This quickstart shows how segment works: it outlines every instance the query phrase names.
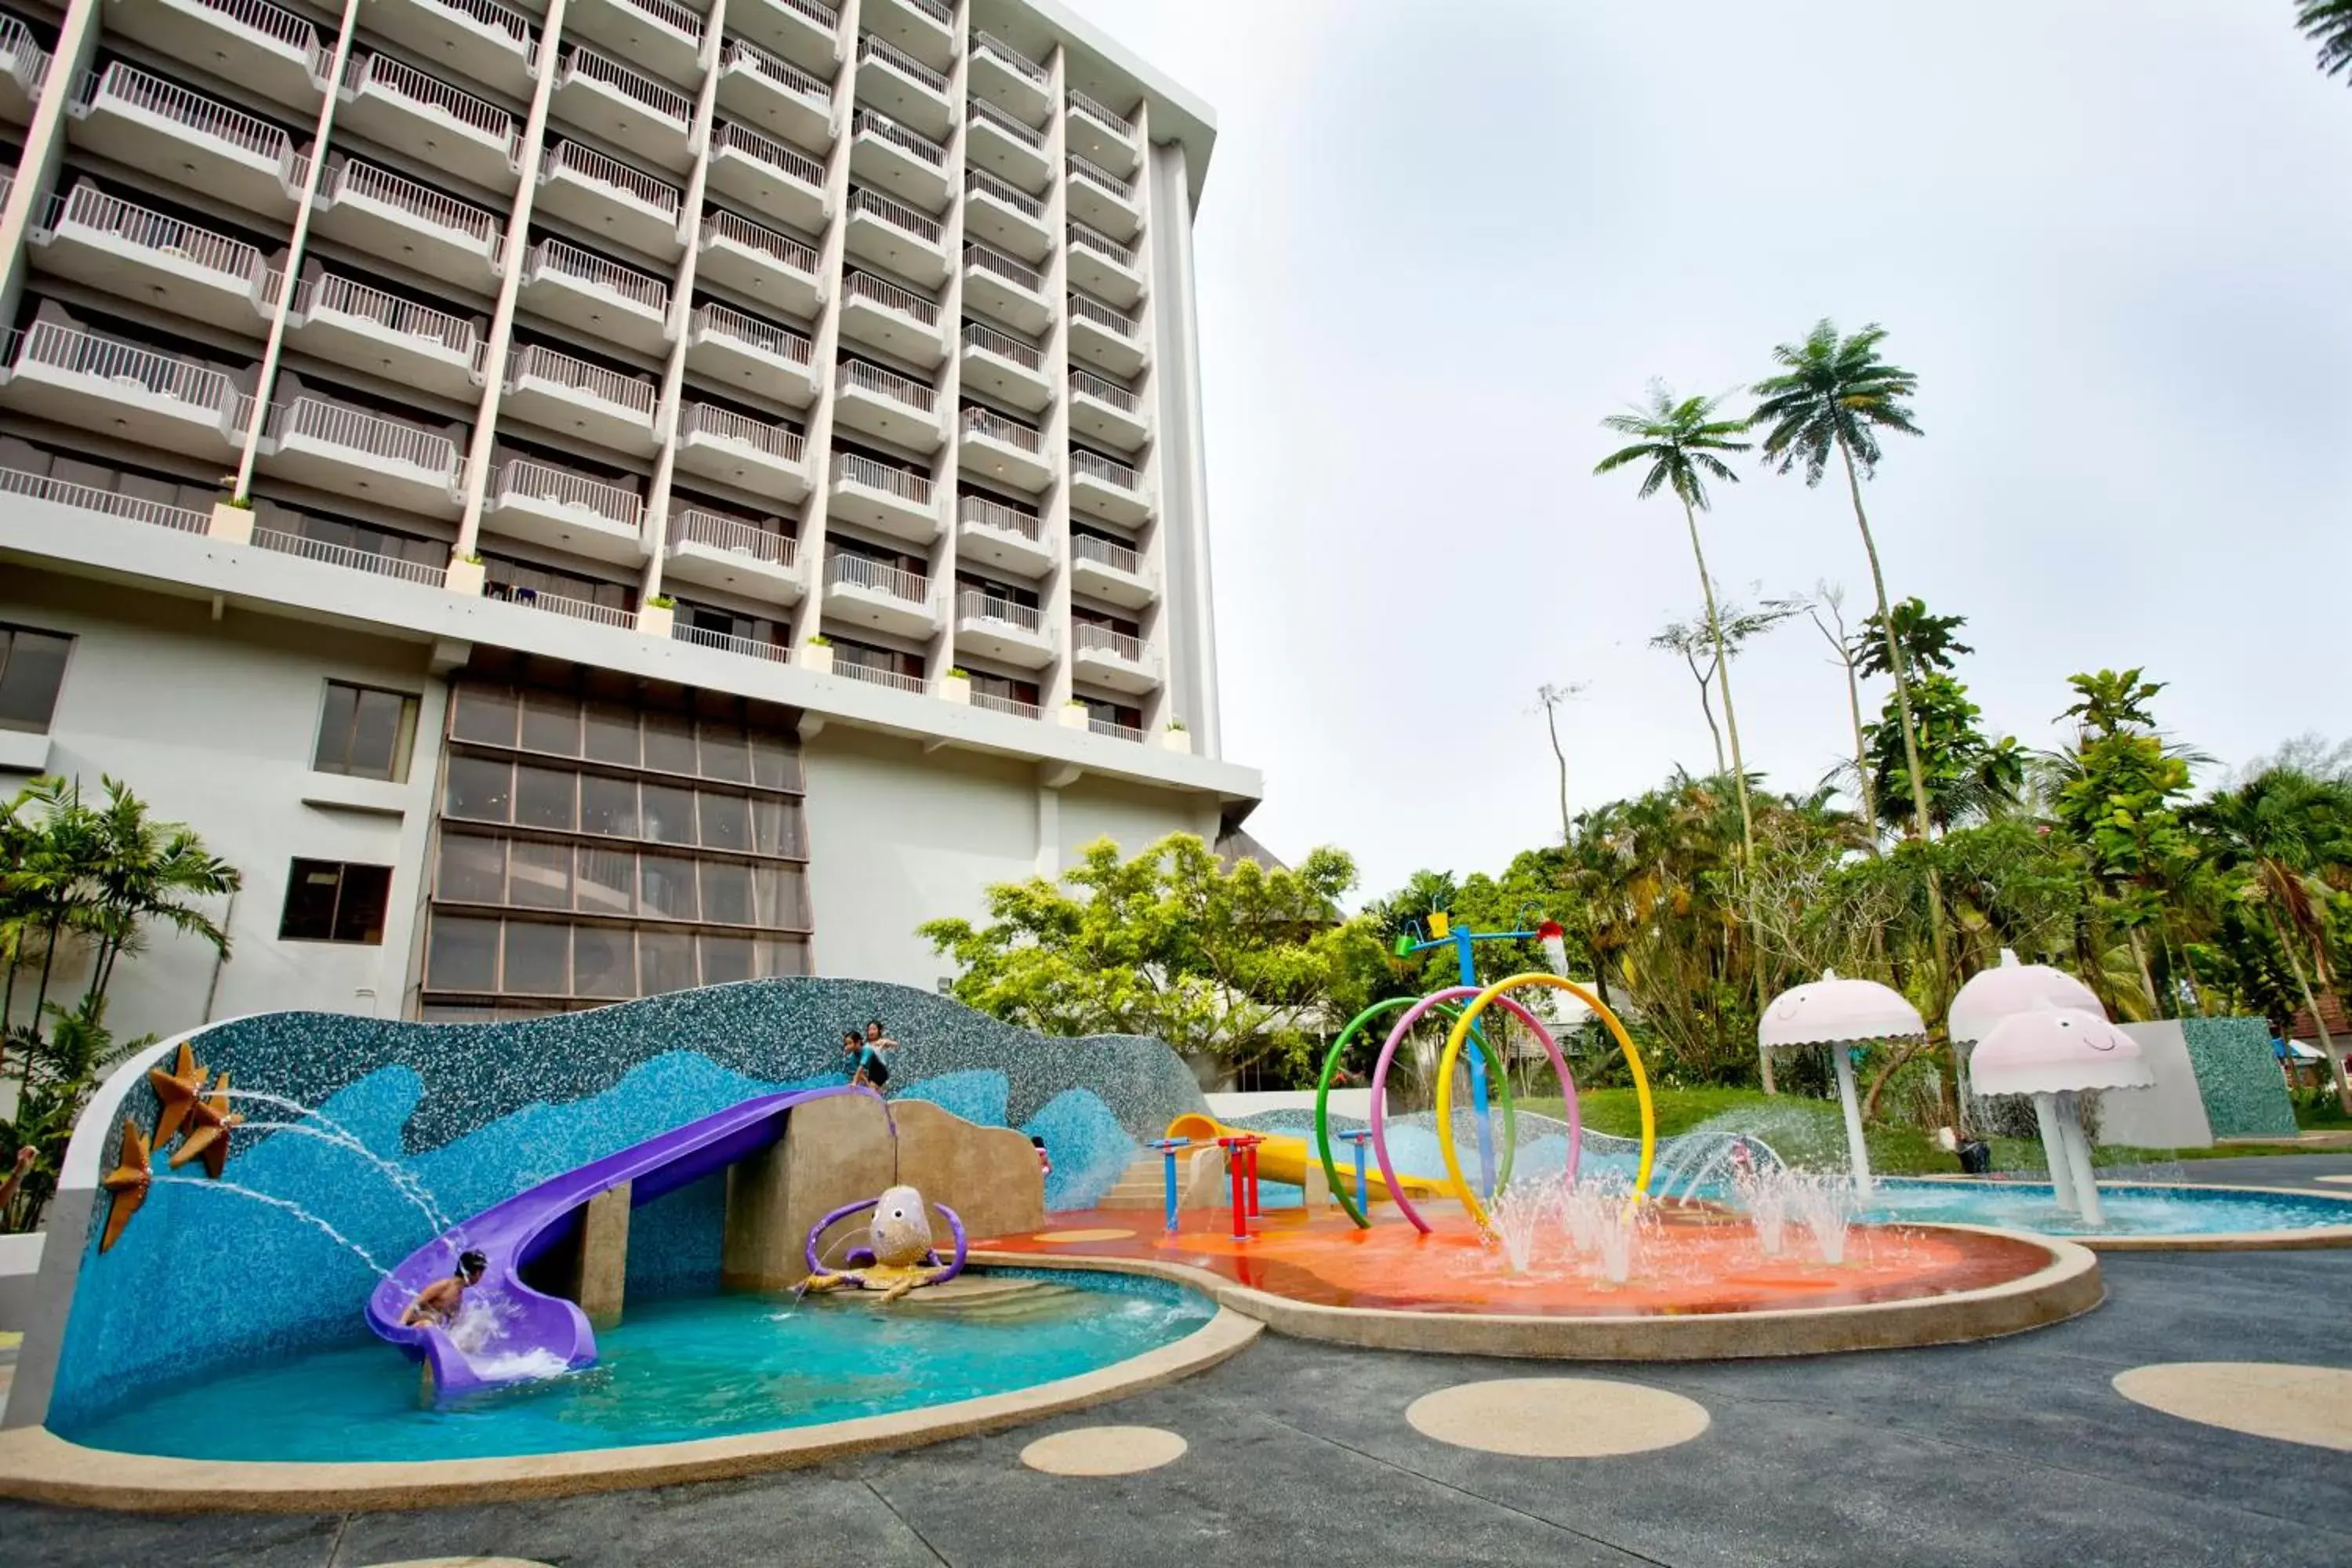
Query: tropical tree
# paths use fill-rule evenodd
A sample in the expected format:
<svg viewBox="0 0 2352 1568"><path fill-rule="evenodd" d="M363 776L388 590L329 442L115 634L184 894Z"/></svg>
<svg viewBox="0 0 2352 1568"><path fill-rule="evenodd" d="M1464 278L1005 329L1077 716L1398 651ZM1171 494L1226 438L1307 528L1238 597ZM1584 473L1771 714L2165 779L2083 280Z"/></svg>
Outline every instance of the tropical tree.
<svg viewBox="0 0 2352 1568"><path fill-rule="evenodd" d="M1801 600L1768 600L1754 611L1725 599L1712 617L1704 615L1690 622L1671 622L1650 638L1651 647L1680 655L1696 681L1702 712L1714 744L1717 773L1727 773L1722 730L1717 725L1710 692L1716 679L1723 670L1722 658L1736 658L1745 644L1796 615L1803 607Z"/></svg>
<svg viewBox="0 0 2352 1568"><path fill-rule="evenodd" d="M1856 652L1859 673L1869 678L1892 674L1888 648L1899 649L1904 668L1915 675L1925 670L1954 670L1958 657L1975 653L1973 646L1958 641L1957 634L1968 622L1963 616L1939 616L1929 612L1921 599L1914 595L1896 604L1886 616L1874 614L1865 619Z"/></svg>
<svg viewBox="0 0 2352 1568"><path fill-rule="evenodd" d="M2345 75L2352 67L2352 0L2299 0L2296 25L2317 47L2317 63L2324 76Z"/></svg>
<svg viewBox="0 0 2352 1568"><path fill-rule="evenodd" d="M2121 673L2106 670L2069 677L2078 700L2060 715L2077 722L2074 774L2057 792L2057 815L2081 845L2111 920L2126 935L2143 985L2160 1016L2167 1010L2151 965L2145 933L2154 926L2170 953L2170 939L2164 930L2167 894L2179 879L2194 853L2174 805L2189 791L2189 769L2182 759L2167 753L2147 704L2164 689L2135 668Z"/></svg>
<svg viewBox="0 0 2352 1568"><path fill-rule="evenodd" d="M1912 712L1916 732L1916 747L1906 747L1896 706L1890 696L1877 721L1864 728L1864 742L1883 822L1920 837L1911 816L1918 798L1927 799L1927 830L1941 833L1958 824L1988 818L2015 805L2026 780L2027 756L2012 737L1990 738L1980 726L1981 710L1969 697L1967 686L1947 671L1914 674ZM1915 758L1921 771L1916 783L1910 769Z"/></svg>
<svg viewBox="0 0 2352 1568"><path fill-rule="evenodd" d="M1731 766L1741 827L1742 867L1753 864L1754 824L1731 687L1723 627L1696 519L1697 510L1709 509L1706 480L1711 478L1736 484L1738 478L1721 455L1749 450L1750 442L1738 438L1748 422L1721 416L1721 399L1696 395L1678 399L1660 382L1649 387L1647 402L1602 419L1603 426L1633 441L1602 458L1594 470L1599 476L1637 465L1645 468L1637 495L1645 500L1670 489L1685 510L1687 532L1701 588L1731 750ZM1759 1013L1765 998L1765 977L1759 967L1755 974ZM1773 1087L1769 1056L1762 1056L1762 1073L1768 1092Z"/></svg>
<svg viewBox="0 0 2352 1568"><path fill-rule="evenodd" d="M1859 685L1859 651L1845 625L1843 610L1843 588L1823 581L1817 584L1812 598L1805 605L1809 618L1829 643L1844 675L1854 749L1854 769L1864 823L1869 827L1864 845L1874 858L1878 854L1876 826L1880 822L1873 773L1869 763Z"/></svg>

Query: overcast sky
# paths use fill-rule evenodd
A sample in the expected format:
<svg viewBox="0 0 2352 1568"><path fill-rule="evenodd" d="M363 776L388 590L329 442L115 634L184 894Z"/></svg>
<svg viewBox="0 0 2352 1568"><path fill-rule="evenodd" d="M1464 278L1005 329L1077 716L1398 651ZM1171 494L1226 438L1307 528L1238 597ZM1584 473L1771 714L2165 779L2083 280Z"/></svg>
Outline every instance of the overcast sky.
<svg viewBox="0 0 2352 1568"><path fill-rule="evenodd" d="M1251 829L1286 857L1327 841L1353 851L1374 894L1422 866L1486 871L1559 834L1555 776L1534 694L1540 683L1591 683L1570 714L1570 794L1579 811L1713 757L1687 672L1646 639L1698 602L1680 510L1590 472L1608 446L1596 423L1660 376L1684 391L1736 390L1820 316L1886 325L1891 356L1919 374L1922 440L1896 445L1867 493L1892 592L1969 618L1968 679L1991 725L2046 746L2075 668L2146 665L2167 726L2233 764L2305 730L2342 734L2352 424L2352 89L2318 76L2284 0L1981 0L1957 7L1847 1L1068 0L1215 107L1221 132L1198 220L1200 306L1227 756L1264 768L1267 792ZM1748 470L1702 521L1717 581L1740 596L1837 584L1866 603L1867 570L1843 489ZM1815 631L1797 622L1735 666L1748 763L1782 789L1810 787L1851 748L1843 682Z"/></svg>

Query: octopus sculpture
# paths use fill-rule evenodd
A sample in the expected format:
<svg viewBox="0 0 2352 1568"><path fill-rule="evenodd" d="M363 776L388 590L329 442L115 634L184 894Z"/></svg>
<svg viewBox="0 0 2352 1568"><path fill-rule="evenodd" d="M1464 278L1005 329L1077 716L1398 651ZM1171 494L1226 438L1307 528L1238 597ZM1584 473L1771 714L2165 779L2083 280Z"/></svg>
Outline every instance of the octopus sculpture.
<svg viewBox="0 0 2352 1568"><path fill-rule="evenodd" d="M827 1214L808 1233L805 1254L811 1273L804 1289L821 1292L846 1287L881 1292L884 1304L896 1301L916 1289L942 1283L956 1277L963 1268L967 1252L965 1231L958 1215L943 1205L929 1205L913 1186L898 1185L886 1189L877 1198L849 1205ZM818 1249L821 1236L835 1223L868 1208L874 1211L868 1225L867 1246L850 1250L840 1271L829 1271L823 1267ZM928 1211L934 1206L947 1221L954 1240L952 1258L943 1264L935 1249Z"/></svg>

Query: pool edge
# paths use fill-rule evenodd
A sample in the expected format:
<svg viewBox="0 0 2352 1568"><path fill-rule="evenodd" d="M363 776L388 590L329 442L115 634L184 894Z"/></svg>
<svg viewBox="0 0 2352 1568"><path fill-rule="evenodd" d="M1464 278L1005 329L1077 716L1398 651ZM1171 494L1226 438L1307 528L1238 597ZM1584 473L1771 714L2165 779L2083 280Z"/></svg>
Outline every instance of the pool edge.
<svg viewBox="0 0 2352 1568"><path fill-rule="evenodd" d="M2069 1235L2021 1229L2019 1233L2043 1238L2067 1241L2096 1252L2219 1252L2268 1250L2303 1250L2352 1247L2352 1218L2346 1225L2309 1226L2281 1230L2143 1235ZM2352 1216L2352 1195L2300 1188L2263 1185L2143 1181L2100 1183L2101 1190L2135 1188L2234 1196L2263 1194L2336 1203ZM1993 1188L2014 1184L2044 1185L2048 1183L2007 1184L1984 1178L1937 1173L1887 1178L1895 1180Z"/></svg>

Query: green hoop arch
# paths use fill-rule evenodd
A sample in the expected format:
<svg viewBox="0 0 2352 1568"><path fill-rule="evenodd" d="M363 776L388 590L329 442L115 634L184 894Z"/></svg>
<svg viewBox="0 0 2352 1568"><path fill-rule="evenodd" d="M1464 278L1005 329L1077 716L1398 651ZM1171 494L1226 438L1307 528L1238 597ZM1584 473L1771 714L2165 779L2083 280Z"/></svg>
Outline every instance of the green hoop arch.
<svg viewBox="0 0 2352 1568"><path fill-rule="evenodd" d="M1327 1056L1317 1087L1315 1126L1318 1151L1331 1194L1359 1228L1370 1228L1370 1219L1341 1180L1333 1157L1328 1114L1328 1100L1333 1077L1349 1043L1376 1017L1414 1005L1420 997L1402 996L1386 999L1363 1010L1345 1026ZM1497 1184L1507 1184L1516 1149L1515 1111L1508 1080L1493 1048L1475 1027L1470 1035L1486 1061L1490 1080L1499 1087L1504 1121L1503 1147L1497 1172ZM1435 1009L1448 1021L1459 1016L1458 1005L1440 1003Z"/></svg>

